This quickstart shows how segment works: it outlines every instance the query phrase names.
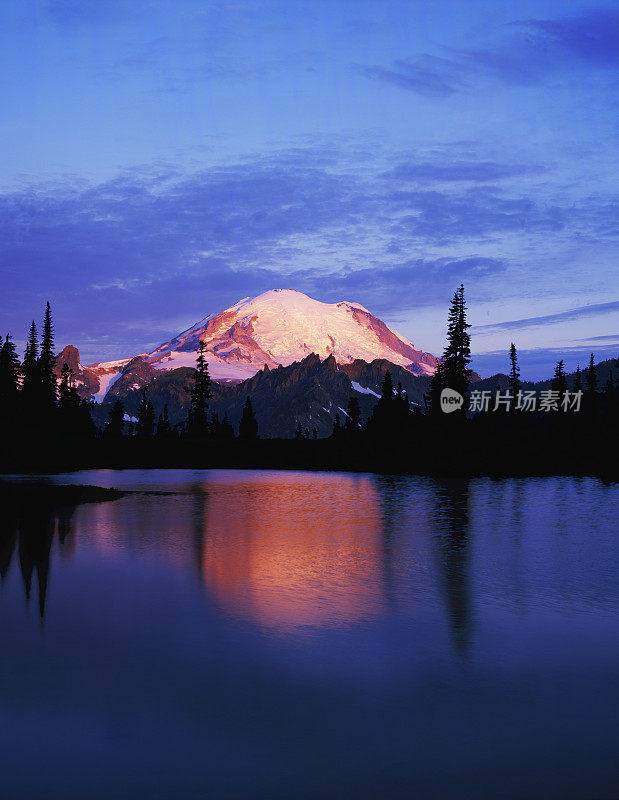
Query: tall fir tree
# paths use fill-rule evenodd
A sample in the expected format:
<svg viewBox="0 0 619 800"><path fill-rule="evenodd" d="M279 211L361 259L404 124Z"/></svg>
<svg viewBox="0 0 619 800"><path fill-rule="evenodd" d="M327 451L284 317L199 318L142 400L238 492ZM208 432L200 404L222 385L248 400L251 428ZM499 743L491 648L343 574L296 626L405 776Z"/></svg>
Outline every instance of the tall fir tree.
<svg viewBox="0 0 619 800"><path fill-rule="evenodd" d="M19 369L19 360L16 353L16 348L8 332L0 350L0 401L5 414L10 411L12 412L16 402L19 383L18 379ZM5 419L4 422L14 424L15 420L9 420Z"/></svg>
<svg viewBox="0 0 619 800"><path fill-rule="evenodd" d="M598 389L597 368L595 364L594 354L591 352L590 361L587 369L586 376L586 388L587 392L592 394L597 393Z"/></svg>
<svg viewBox="0 0 619 800"><path fill-rule="evenodd" d="M258 439L258 424L253 409L250 396L248 396L245 404L239 426L239 438L245 440L251 440Z"/></svg>
<svg viewBox="0 0 619 800"><path fill-rule="evenodd" d="M157 425L157 434L158 438L166 439L170 437L172 431L171 426L169 420L168 410L168 406L166 402L162 414L160 414Z"/></svg>
<svg viewBox="0 0 619 800"><path fill-rule="evenodd" d="M235 438L234 427L231 425L227 411L225 411L223 419L221 425L221 436L222 440L230 440Z"/></svg>
<svg viewBox="0 0 619 800"><path fill-rule="evenodd" d="M293 437L297 440L301 440L303 437L303 430L302 425L300 421L298 421L297 424L295 431L295 436ZM338 422L339 420L339 414L338 416Z"/></svg>
<svg viewBox="0 0 619 800"><path fill-rule="evenodd" d="M211 384L206 357L206 345L201 341L197 350L198 354L193 386L191 390L191 401L188 419L188 432L194 437L204 437L208 435L208 400L212 398Z"/></svg>
<svg viewBox="0 0 619 800"><path fill-rule="evenodd" d="M23 399L28 414L31 415L36 407L40 394L38 339L36 324L33 319L29 330L22 367L23 379L22 383Z"/></svg>
<svg viewBox="0 0 619 800"><path fill-rule="evenodd" d="M47 301L44 318L43 327L43 332L41 340L41 350L39 360L39 374L42 408L48 410L56 404L57 396L57 386L56 377L54 373L55 358L54 349L54 328L52 320L50 303Z"/></svg>
<svg viewBox="0 0 619 800"><path fill-rule="evenodd" d="M356 397L351 397L348 403L346 412L347 416L346 423L346 429L348 433L354 435L359 433L361 426L361 412L359 403Z"/></svg>
<svg viewBox="0 0 619 800"><path fill-rule="evenodd" d="M142 439L150 438L154 435L155 421L155 415L153 406L151 401L147 396L146 390L143 388L141 402L138 411L138 419L136 428L137 436Z"/></svg>
<svg viewBox="0 0 619 800"><path fill-rule="evenodd" d="M405 392L400 381L399 381L396 388L393 407L394 417L394 423L399 426L405 426L409 420L410 416L410 406L407 394Z"/></svg>
<svg viewBox="0 0 619 800"><path fill-rule="evenodd" d="M565 373L564 362L565 361L561 360L556 363L554 374L551 383L551 389L560 393L561 398L568 387L566 372Z"/></svg>
<svg viewBox="0 0 619 800"><path fill-rule="evenodd" d="M461 284L454 294L450 307L448 318L447 343L443 356L443 374L445 386L458 391L461 395L466 396L471 375L471 371L468 366L471 360L470 337L468 330L471 326L467 321L466 313L467 309L464 296L464 286Z"/></svg>
<svg viewBox="0 0 619 800"><path fill-rule="evenodd" d="M109 412L108 421L105 431L105 436L112 439L119 439L122 437L124 429L124 407L121 399L117 398Z"/></svg>
<svg viewBox="0 0 619 800"><path fill-rule="evenodd" d="M575 392L579 392L583 390L582 375L579 363L578 365L575 376L573 390Z"/></svg>
<svg viewBox="0 0 619 800"><path fill-rule="evenodd" d="M339 413L336 413L334 419L333 423L332 438L338 438L341 436L343 428L342 429L341 419ZM299 422L297 430L300 431L301 427L300 422ZM298 439L299 437L294 436Z"/></svg>
<svg viewBox="0 0 619 800"><path fill-rule="evenodd" d="M520 371L516 347L513 341L510 346L510 351L509 355L510 361L510 370L508 378L508 383L511 393L514 398L517 398L518 394L522 388L522 384L520 378Z"/></svg>
<svg viewBox="0 0 619 800"><path fill-rule="evenodd" d="M591 414L593 414L597 411L598 399L597 395L598 387L597 368L595 364L594 354L591 353L589 364L586 371L586 388L584 397L586 410Z"/></svg>
<svg viewBox="0 0 619 800"><path fill-rule="evenodd" d="M437 414L440 410L440 395L445 385L444 380L444 370L442 362L439 361L434 374L431 379L428 393L424 397L424 401L427 412L433 415Z"/></svg>
<svg viewBox="0 0 619 800"><path fill-rule="evenodd" d="M386 406L390 406L394 399L394 388L392 375L390 369L385 372L381 386L381 396L379 402L380 403Z"/></svg>

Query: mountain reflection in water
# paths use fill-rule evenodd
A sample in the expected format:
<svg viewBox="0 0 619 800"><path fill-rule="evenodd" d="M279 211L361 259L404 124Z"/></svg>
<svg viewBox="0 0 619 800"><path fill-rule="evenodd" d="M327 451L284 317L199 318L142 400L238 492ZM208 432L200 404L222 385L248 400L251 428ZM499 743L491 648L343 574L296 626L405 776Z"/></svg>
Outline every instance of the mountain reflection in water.
<svg viewBox="0 0 619 800"><path fill-rule="evenodd" d="M190 482L174 494L139 492L123 501L79 507L34 504L11 515L0 543L0 577L6 576L14 552L20 564L26 599L31 597L33 576L36 580L40 615L44 617L51 556L71 557L79 537L108 555L126 550L156 554L172 566L196 569L207 591L224 611L281 631L299 626L341 627L376 617L404 603L398 585L404 566L433 565L444 600L454 642L459 649L465 649L469 626L467 512L468 487L466 483L437 483L431 501L422 495L411 507L406 479L328 474L303 480L294 472L221 482ZM396 540L396 532L407 528L415 535L406 542ZM405 575L405 590L410 589L410 575ZM407 495L407 504L397 501Z"/></svg>
<svg viewBox="0 0 619 800"><path fill-rule="evenodd" d="M21 502L14 502L4 480L0 557L0 755L3 792L12 800L106 798L323 798L498 797L559 799L614 798L619 779L615 755L617 715L616 665L619 660L619 594L616 508L618 487L587 479L437 481L416 477L322 473L157 471L99 471L21 480ZM115 486L126 494L114 502L54 503L54 485ZM28 483L43 481L50 490L28 502Z"/></svg>

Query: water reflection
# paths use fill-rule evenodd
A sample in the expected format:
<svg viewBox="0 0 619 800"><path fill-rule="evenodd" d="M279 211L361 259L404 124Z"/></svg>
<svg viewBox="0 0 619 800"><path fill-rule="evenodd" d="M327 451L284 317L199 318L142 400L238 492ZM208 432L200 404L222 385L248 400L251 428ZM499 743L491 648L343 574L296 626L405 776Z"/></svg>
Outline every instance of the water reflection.
<svg viewBox="0 0 619 800"><path fill-rule="evenodd" d="M465 651L470 635L470 599L467 483L442 483L420 491L414 479L383 476L327 475L298 476L295 472L249 478L242 476L224 482L192 481L178 488L178 494L158 495L138 493L118 501L80 507L54 507L48 502L25 505L6 513L0 544L0 577L4 577L16 552L27 600L36 584L40 615L45 614L51 556L54 540L62 557L73 556L78 538L108 555L137 552L160 557L168 564L188 568L192 563L206 591L224 612L282 632L305 626L344 627L400 610L414 614L414 584L423 578L426 564L433 560L454 642L459 651Z"/></svg>
<svg viewBox="0 0 619 800"><path fill-rule="evenodd" d="M29 602L35 585L40 618L44 619L47 600L51 553L54 541L57 541L60 554L66 556L74 553L75 541L72 526L72 520L75 508L68 506L56 507L47 501L36 501L17 506L9 503L4 503L2 527L0 534L0 579L3 583L13 560L18 560L27 603Z"/></svg>
<svg viewBox="0 0 619 800"><path fill-rule="evenodd" d="M62 507L50 503L4 504L0 537L0 642L9 643L0 657L0 741L3 789L10 798L50 796L50 786L65 800L117 796L120 785L128 797L356 797L490 797L543 798L612 797L617 784L615 761L619 595L616 526L617 489L586 480L440 482L408 477L268 473L126 472L58 476L49 482L119 486L129 493L118 501ZM37 748L39 769L32 771L32 747ZM24 596L31 596L32 613L24 613ZM46 615L44 629L32 616Z"/></svg>
<svg viewBox="0 0 619 800"><path fill-rule="evenodd" d="M434 537L436 544L436 560L450 624L451 633L455 645L459 652L464 654L469 643L471 631L471 608L469 518L469 483L465 481L449 481L437 484L435 496L434 529Z"/></svg>
<svg viewBox="0 0 619 800"><path fill-rule="evenodd" d="M384 566L379 508L375 485L369 478L351 476L301 481L294 477L279 476L277 481L265 480L238 485L233 489L234 503L231 508L229 489L206 492L202 506L196 499L194 541L200 541L200 570L207 588L228 611L276 628L312 625L343 626L380 614L385 600Z"/></svg>

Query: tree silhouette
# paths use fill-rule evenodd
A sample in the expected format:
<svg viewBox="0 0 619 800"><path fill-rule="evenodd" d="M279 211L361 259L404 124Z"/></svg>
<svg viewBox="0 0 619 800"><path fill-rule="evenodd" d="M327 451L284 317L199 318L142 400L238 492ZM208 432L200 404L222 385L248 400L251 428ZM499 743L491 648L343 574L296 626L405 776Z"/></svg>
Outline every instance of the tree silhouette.
<svg viewBox="0 0 619 800"><path fill-rule="evenodd" d="M520 369L519 367L517 353L515 344L512 342L510 346L510 370L508 380L509 387L514 398L516 398L522 387L520 376Z"/></svg>
<svg viewBox="0 0 619 800"><path fill-rule="evenodd" d="M198 354L193 386L191 390L191 399L188 420L188 432L194 437L205 437L208 433L208 400L212 398L211 384L206 357L206 345L201 341L197 350Z"/></svg>
<svg viewBox="0 0 619 800"><path fill-rule="evenodd" d="M16 405L18 393L18 380L19 362L14 344L8 332L0 350L0 423L4 426L8 424L15 426L14 413L16 409Z"/></svg>
<svg viewBox="0 0 619 800"><path fill-rule="evenodd" d="M339 413L336 413L334 418L332 434L331 435L332 438L339 438L342 432L342 428L341 419ZM300 422L297 428L297 432L300 432L301 428ZM295 438L302 438L300 437L295 434Z"/></svg>
<svg viewBox="0 0 619 800"><path fill-rule="evenodd" d="M347 408L346 430L350 434L358 434L361 427L361 412L358 400L354 397L350 397Z"/></svg>
<svg viewBox="0 0 619 800"><path fill-rule="evenodd" d="M445 385L444 380L444 371L443 364L439 361L434 374L431 379L428 393L424 397L424 401L427 411L433 415L440 411L440 395Z"/></svg>
<svg viewBox="0 0 619 800"><path fill-rule="evenodd" d="M30 327L22 366L23 378L22 387L23 399L27 414L30 418L30 425L36 421L33 417L34 410L40 396L39 364L38 359L38 338L36 325L33 319Z"/></svg>
<svg viewBox="0 0 619 800"><path fill-rule="evenodd" d="M146 390L143 388L141 402L138 411L138 419L136 428L138 437L143 439L152 437L154 435L155 419L154 409L151 400L147 396Z"/></svg>
<svg viewBox="0 0 619 800"><path fill-rule="evenodd" d="M467 392L470 379L471 371L468 367L471 360L470 337L468 330L471 326L466 321L466 308L464 296L464 287L462 284L455 293L451 302L448 319L447 343L443 356L443 365L444 385L457 391L464 396Z"/></svg>
<svg viewBox="0 0 619 800"><path fill-rule="evenodd" d="M234 430L230 422L227 411L226 411L222 420L220 428L220 433L222 440L230 440L235 438Z"/></svg>
<svg viewBox="0 0 619 800"><path fill-rule="evenodd" d="M169 420L168 409L167 402L164 406L163 412L159 415L156 432L158 438L166 439L170 437L171 433L171 428Z"/></svg>
<svg viewBox="0 0 619 800"><path fill-rule="evenodd" d="M587 411L591 414L595 413L597 409L597 394L598 388L597 369L596 367L593 353L591 353L590 360L586 373L586 380L585 403Z"/></svg>
<svg viewBox="0 0 619 800"><path fill-rule="evenodd" d="M56 402L57 398L57 390L56 377L54 373L54 365L55 361L54 348L54 328L51 315L50 303L47 301L44 318L42 339L41 340L41 351L39 359L39 374L41 397L43 408L48 410L52 408Z"/></svg>
<svg viewBox="0 0 619 800"><path fill-rule="evenodd" d="M575 392L582 391L583 387L582 380L582 376L579 363L578 363L574 381L574 385L573 389Z"/></svg>
<svg viewBox="0 0 619 800"><path fill-rule="evenodd" d="M258 424L253 409L250 396L248 396L245 403L242 416L239 427L239 438L243 440L253 440L258 438Z"/></svg>
<svg viewBox="0 0 619 800"><path fill-rule="evenodd" d="M559 360L556 365L551 383L551 389L559 392L563 397L563 394L568 388L566 375L564 367L564 360Z"/></svg>
<svg viewBox="0 0 619 800"><path fill-rule="evenodd" d="M110 411L108 418L108 423L105 432L106 436L112 439L119 439L122 437L124 428L124 407L120 398L117 398L114 403Z"/></svg>

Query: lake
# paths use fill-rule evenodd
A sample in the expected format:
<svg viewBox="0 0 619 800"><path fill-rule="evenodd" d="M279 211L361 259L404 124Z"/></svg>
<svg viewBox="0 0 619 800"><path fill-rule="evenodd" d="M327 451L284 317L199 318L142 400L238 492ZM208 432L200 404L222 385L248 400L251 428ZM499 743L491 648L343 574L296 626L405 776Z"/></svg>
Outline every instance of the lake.
<svg viewBox="0 0 619 800"><path fill-rule="evenodd" d="M580 478L440 481L429 478L336 473L153 470L149 471L93 471L45 477L48 482L116 487L130 493L116 501L33 510L4 526L0 546L0 791L7 800L22 798L217 798L352 798L618 798L619 630L618 486Z"/></svg>

